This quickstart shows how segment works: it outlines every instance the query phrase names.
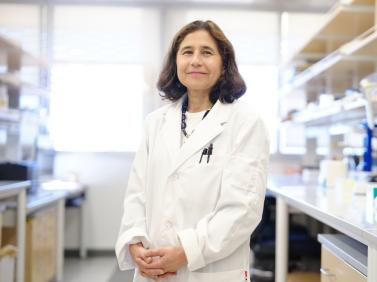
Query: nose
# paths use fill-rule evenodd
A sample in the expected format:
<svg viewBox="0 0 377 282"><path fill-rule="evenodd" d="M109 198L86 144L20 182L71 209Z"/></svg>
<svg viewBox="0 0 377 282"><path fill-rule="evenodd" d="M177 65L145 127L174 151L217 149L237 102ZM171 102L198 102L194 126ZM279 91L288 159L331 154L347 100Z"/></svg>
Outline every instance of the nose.
<svg viewBox="0 0 377 282"><path fill-rule="evenodd" d="M196 66L200 66L202 64L202 60L199 52L194 52L194 53L191 60L191 65L195 67Z"/></svg>

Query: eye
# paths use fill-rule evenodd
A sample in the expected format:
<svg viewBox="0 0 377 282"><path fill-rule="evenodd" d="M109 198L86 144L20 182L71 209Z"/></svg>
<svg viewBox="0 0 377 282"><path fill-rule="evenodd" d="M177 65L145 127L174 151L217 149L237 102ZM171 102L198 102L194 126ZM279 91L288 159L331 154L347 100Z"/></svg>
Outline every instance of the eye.
<svg viewBox="0 0 377 282"><path fill-rule="evenodd" d="M181 53L184 55L191 55L193 52L190 50L186 50Z"/></svg>
<svg viewBox="0 0 377 282"><path fill-rule="evenodd" d="M204 54L205 56L209 56L214 54L212 52L208 50L204 50L203 52L202 50L202 54Z"/></svg>

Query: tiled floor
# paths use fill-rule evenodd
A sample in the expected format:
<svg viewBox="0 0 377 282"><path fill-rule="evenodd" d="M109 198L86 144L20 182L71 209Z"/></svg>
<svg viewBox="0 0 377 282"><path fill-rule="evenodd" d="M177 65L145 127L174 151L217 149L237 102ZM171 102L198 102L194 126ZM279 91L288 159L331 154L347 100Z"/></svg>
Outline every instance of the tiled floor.
<svg viewBox="0 0 377 282"><path fill-rule="evenodd" d="M74 258L66 258L64 262L64 268L63 281L66 282L132 282L133 273L132 271L124 272L119 272L115 257L109 256L97 256L95 257L90 257L86 259Z"/></svg>

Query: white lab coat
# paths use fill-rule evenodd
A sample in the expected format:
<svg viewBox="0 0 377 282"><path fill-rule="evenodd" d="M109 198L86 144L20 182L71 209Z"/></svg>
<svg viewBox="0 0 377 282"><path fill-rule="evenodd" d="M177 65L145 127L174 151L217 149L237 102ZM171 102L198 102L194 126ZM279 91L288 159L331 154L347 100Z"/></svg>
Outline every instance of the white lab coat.
<svg viewBox="0 0 377 282"><path fill-rule="evenodd" d="M135 267L128 249L130 243L141 241L146 248L181 245L186 253L188 265L179 270L177 276L165 279L166 281L183 282L228 282L249 281L249 237L261 219L265 193L269 143L263 122L247 105L240 101L230 104L216 103L205 119L201 121L185 144L181 146L181 100L163 107L148 115L145 124L145 134L141 145L136 155L130 175L124 203L124 211L119 235L116 245L117 258L121 270L131 269ZM213 153L208 163L205 155L199 164L201 153L211 142L213 146ZM148 282L153 280L142 277L136 268L134 282Z"/></svg>

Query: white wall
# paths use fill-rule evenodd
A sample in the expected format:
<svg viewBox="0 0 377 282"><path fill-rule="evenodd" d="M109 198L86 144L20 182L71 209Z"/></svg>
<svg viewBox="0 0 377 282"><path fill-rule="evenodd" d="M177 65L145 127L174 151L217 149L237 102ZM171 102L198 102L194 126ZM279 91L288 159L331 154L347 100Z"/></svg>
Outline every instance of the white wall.
<svg viewBox="0 0 377 282"><path fill-rule="evenodd" d="M86 234L85 241L89 250L109 250L113 249L118 232L122 213L123 203L123 199L130 169L135 154L119 153L58 153L55 162L55 176L59 178L63 178L73 172L77 175L80 181L88 186L86 205L85 224ZM79 243L79 214L76 210L72 209L66 213L66 221L65 246L70 249L78 247Z"/></svg>

